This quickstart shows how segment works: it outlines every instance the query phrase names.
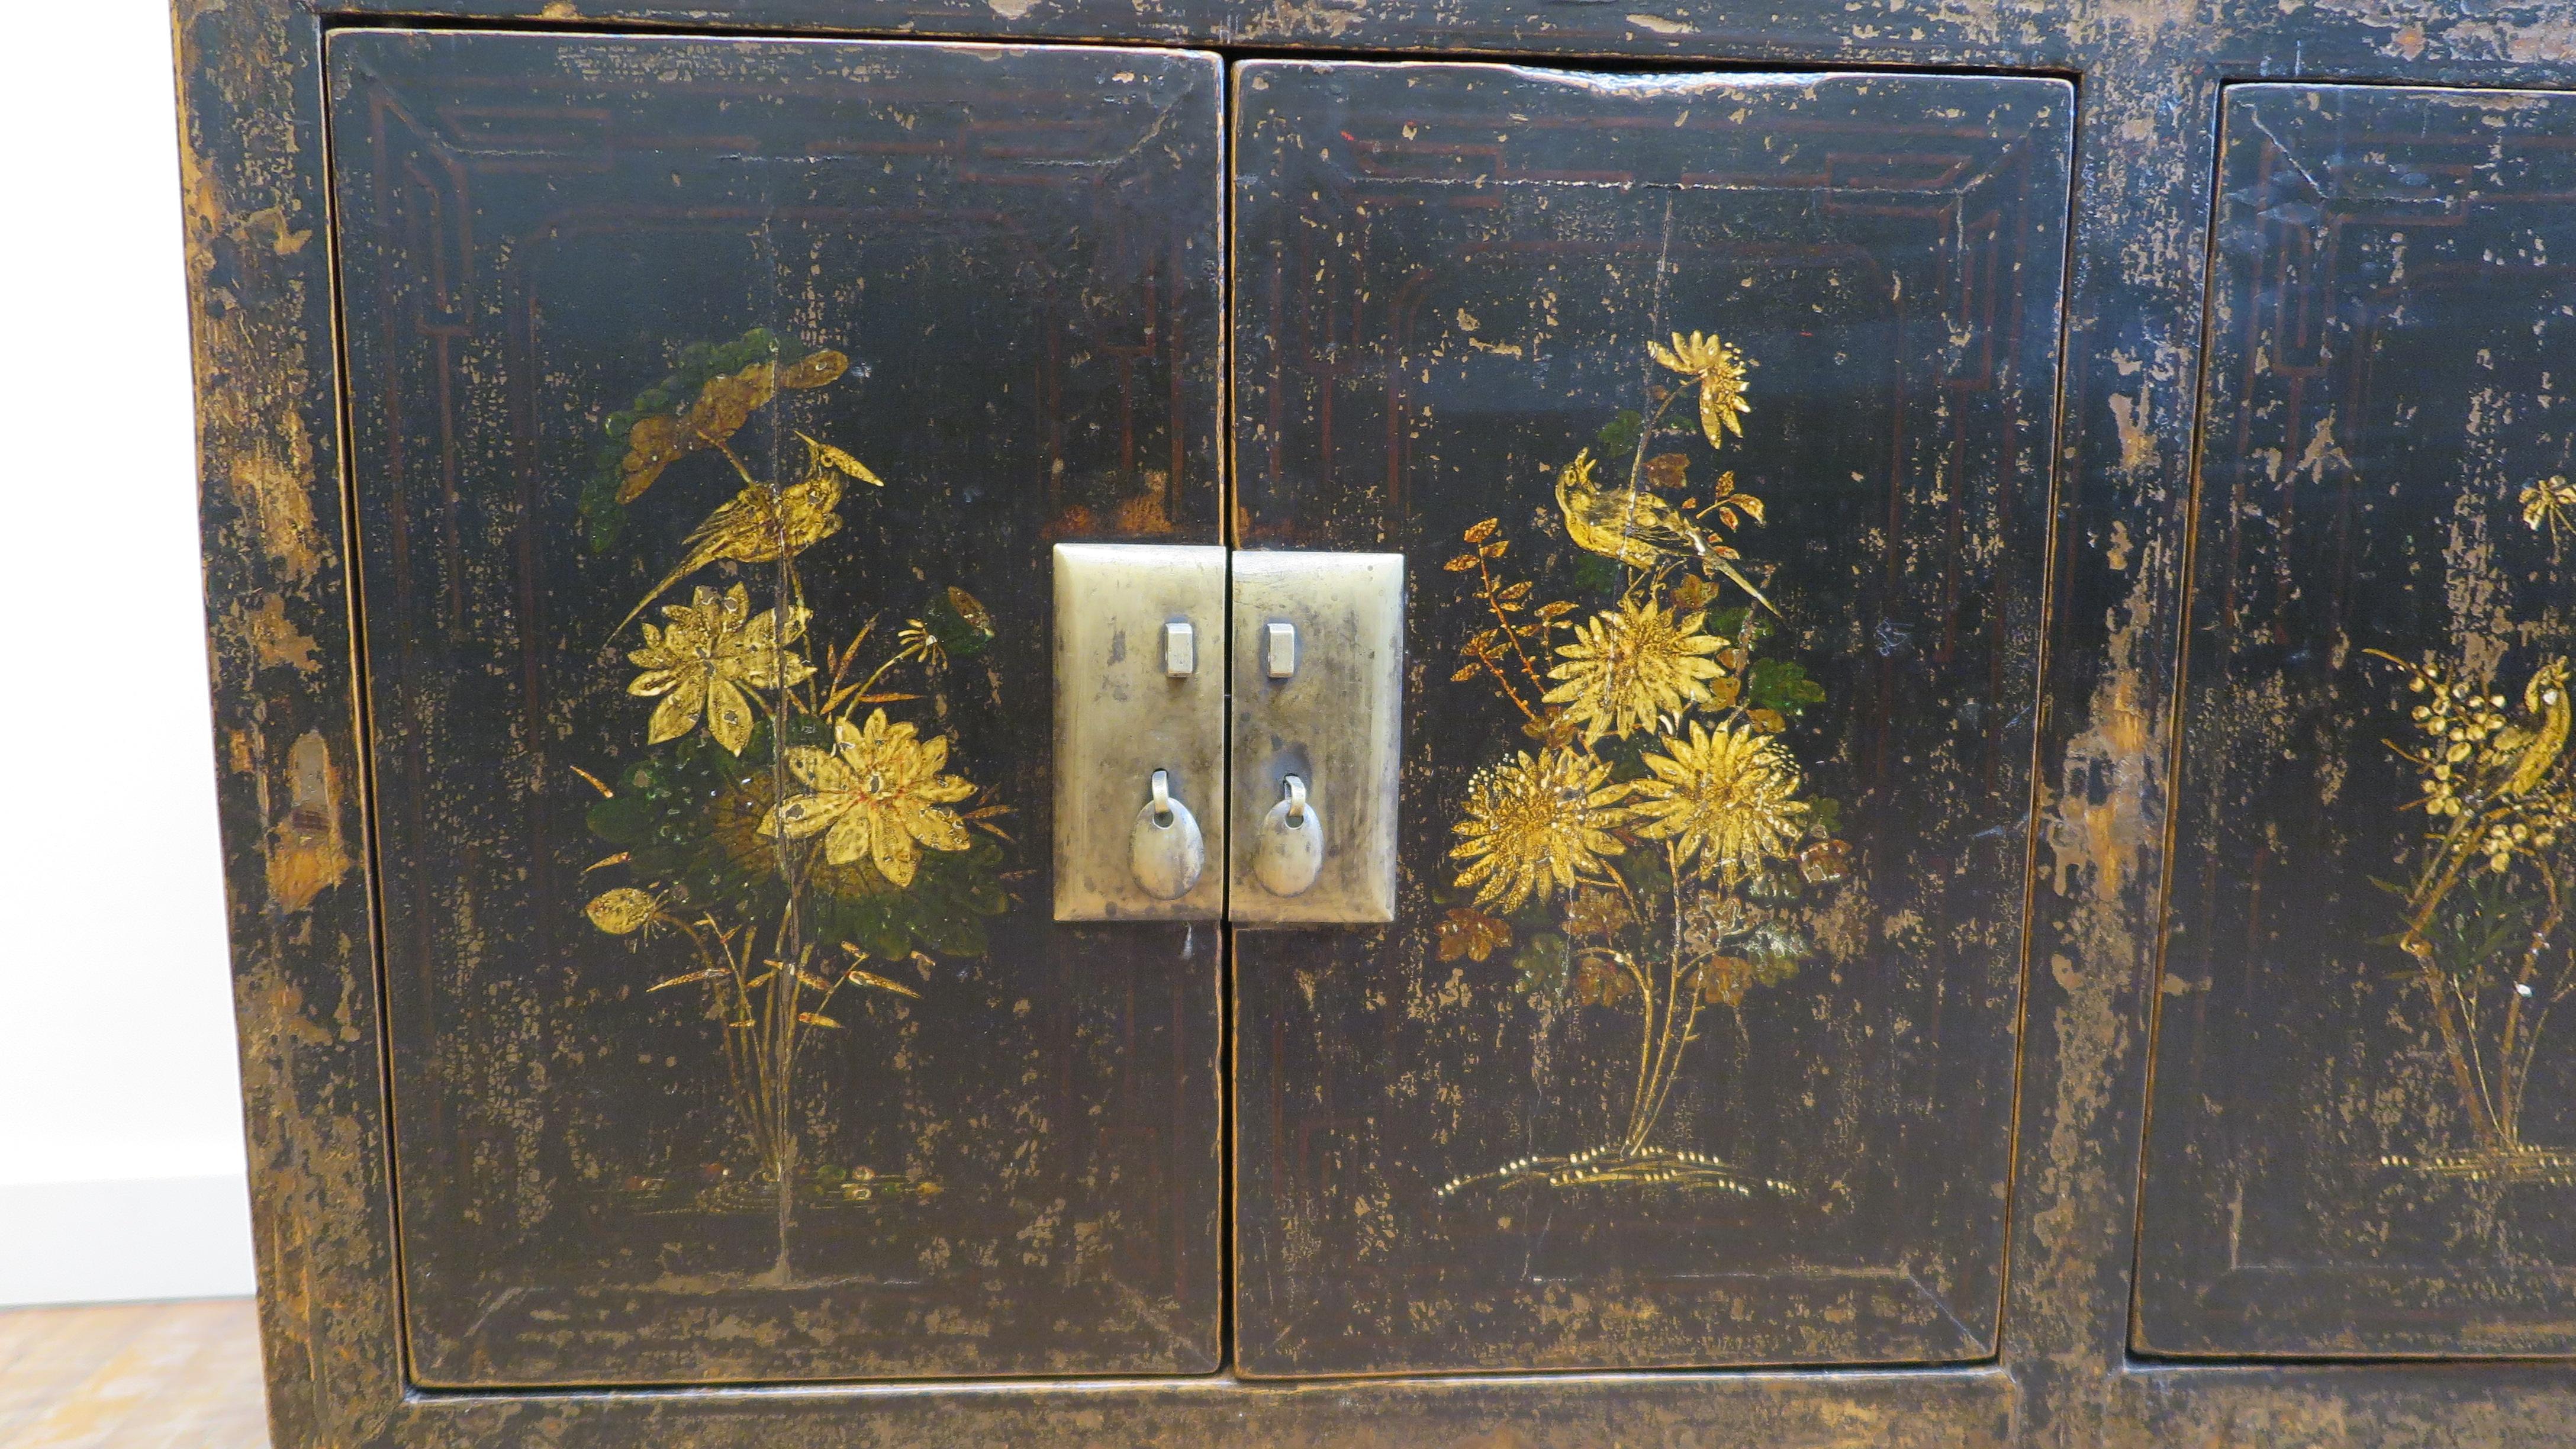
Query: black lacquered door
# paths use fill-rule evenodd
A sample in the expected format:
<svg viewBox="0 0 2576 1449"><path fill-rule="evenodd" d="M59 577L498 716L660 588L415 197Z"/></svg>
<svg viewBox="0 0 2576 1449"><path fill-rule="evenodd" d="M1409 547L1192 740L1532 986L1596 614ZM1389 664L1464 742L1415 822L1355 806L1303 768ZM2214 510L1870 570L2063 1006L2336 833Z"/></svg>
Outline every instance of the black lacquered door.
<svg viewBox="0 0 2576 1449"><path fill-rule="evenodd" d="M2166 920L2135 1326L2141 1348L2188 1354L2316 1356L2565 1354L2576 1347L2576 1119L2567 1028L2576 954L2566 911L2576 879L2576 780L2568 761L2570 658L2576 655L2576 440L2561 392L2576 360L2574 99L2562 94L2260 84L2227 92L2209 319L2173 873Z"/></svg>
<svg viewBox="0 0 2576 1449"><path fill-rule="evenodd" d="M1207 926L1060 927L1049 919L1048 549L1056 540L1218 541L1220 70L1189 52L357 31L331 42L333 172L338 205L406 1323L415 1378L441 1387L1210 1371L1220 1357L1219 935Z"/></svg>
<svg viewBox="0 0 2576 1449"><path fill-rule="evenodd" d="M2056 80L1909 76L1599 76L1481 65L1254 62L1235 69L1235 475L1238 524L1247 547L1404 551L1409 578L1401 887L1393 926L1236 934L1237 1356L1248 1374L1967 1360L1995 1351L2002 1279L2072 91Z"/></svg>

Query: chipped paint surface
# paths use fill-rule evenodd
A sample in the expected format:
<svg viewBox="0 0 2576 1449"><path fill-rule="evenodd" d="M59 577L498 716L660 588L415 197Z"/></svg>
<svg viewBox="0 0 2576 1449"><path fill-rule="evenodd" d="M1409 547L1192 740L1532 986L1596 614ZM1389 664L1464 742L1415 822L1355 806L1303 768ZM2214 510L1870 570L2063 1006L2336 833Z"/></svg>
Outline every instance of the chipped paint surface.
<svg viewBox="0 0 2576 1449"><path fill-rule="evenodd" d="M2570 1124L2556 1106L2565 1053L2539 1003L2559 999L2560 913L2519 902L2556 897L2563 870L2547 828L2488 836L2487 813L2553 812L2566 731L2549 720L2570 643L2558 518L2565 296L2548 254L2565 246L2560 137L2576 113L2563 96L2251 84L2229 91L2207 378L2214 427L2203 440L2168 938L2140 1253L2138 1335L2155 1349L2195 1353L2564 1353L2574 1346L2557 1283L2576 1246L2557 1226ZM2451 704L2473 691L2484 722L2452 723ZM2466 795L2459 825L2430 807Z"/></svg>
<svg viewBox="0 0 2576 1449"><path fill-rule="evenodd" d="M287 794L270 833L266 880L276 909L291 914L308 911L321 891L344 881L355 864L341 833L343 793L340 768L333 763L327 741L318 731L306 731L288 751Z"/></svg>
<svg viewBox="0 0 2576 1449"><path fill-rule="evenodd" d="M280 1445L364 1443L398 1414L399 1363L383 1330L392 1312L391 1252L384 1230L387 1178L365 891L345 888L357 875L356 707L339 550L337 461L322 440L334 439L326 248L310 244L324 210L318 168L316 34L290 6L184 3L173 8L181 54L181 172L201 455L201 499L217 736L226 742L217 799L228 850L230 922L273 1434Z"/></svg>
<svg viewBox="0 0 2576 1449"><path fill-rule="evenodd" d="M1262 1387L1222 1383L723 1396L609 1394L405 1400L394 1333L389 1208L365 894L300 871L273 889L267 860L306 747L308 791L355 760L331 386L315 25L290 0L180 0L183 160L224 814L273 1417L279 1446L808 1446L903 1444L1902 1445L2515 1445L2559 1439L2575 1407L2557 1370L2134 1366L2124 1358L2175 690L2217 76L2274 75L2563 87L2576 54L2576 24L2555 4L2342 0L2290 7L2252 0L1953 0L1889 6L1668 4L1641 13L1690 33L1660 33L1620 7L1454 0L1269 0L1258 7L1201 0L919 0L885 23L908 34L1350 46L1747 62L2057 68L2081 78L2079 181L2038 780L2013 1238L2000 1367L1919 1373L1572 1378ZM844 0L615 0L579 10L588 21L849 30L872 22ZM356 0L352 12L565 18L566 0ZM341 779L337 839L353 850L359 792Z"/></svg>
<svg viewBox="0 0 2576 1449"><path fill-rule="evenodd" d="M322 668L319 656L320 642L300 630L287 616L284 599L273 594L262 598L252 607L235 611L234 625L251 647L253 660L261 667L287 667L308 675Z"/></svg>
<svg viewBox="0 0 2576 1449"><path fill-rule="evenodd" d="M1212 270L1181 260L1219 252L1218 68L1194 54L363 31L333 37L335 158L374 809L412 1372L442 1387L1203 1372L1217 1361L1220 1288L1219 935L1203 924L1056 924L1043 883L1050 703L1046 539L1213 539L1222 316ZM496 90L541 99L586 123L481 150L481 107ZM453 290L489 300L434 333L459 361L442 370L410 327ZM440 229L418 224L424 187L437 191ZM622 218L617 228L558 225L588 211ZM509 320L530 308L553 320L533 337Z"/></svg>
<svg viewBox="0 0 2576 1449"><path fill-rule="evenodd" d="M1570 76L1533 67L1259 64L1237 112L1238 410L1267 430L1239 447L1236 488L1259 544L1406 549L1411 566L1402 851L1411 879L1387 932L1245 935L1237 940L1239 1360L1252 1373L1970 1360L1991 1351L2000 1292L2037 634L2042 582L2069 91L2039 78ZM1462 866L1467 839L1502 861L1517 847L1494 805L1542 770L1601 770L1656 731L1548 726L1591 650L1539 625L1505 643L1513 603L1607 638L1613 559L1680 566L1682 524L1661 523L1667 556L1622 525L1697 495L1731 556L1687 587L1685 616L1755 609L1742 579L1761 576L1764 632L1739 665L1802 681L1798 699L1728 736L1785 752L1849 837L1820 851L1850 863L1760 885L1773 926L1701 924L1747 942L1736 982L1664 1021L1670 1046L1634 1031L1668 987L1612 974L1615 952L1685 944L1684 908L1650 903L1680 871L1644 836L1617 851L1621 914L1665 923L1627 938L1557 913L1548 891ZM1887 194L1818 177L1902 174L1908 221L1855 235L1847 215ZM1949 278L2026 275L2006 297ZM1974 241L1949 225L1960 207L1988 218ZM1670 477L1669 496L1638 492L1632 475ZM1644 391L1696 368L1697 388Z"/></svg>

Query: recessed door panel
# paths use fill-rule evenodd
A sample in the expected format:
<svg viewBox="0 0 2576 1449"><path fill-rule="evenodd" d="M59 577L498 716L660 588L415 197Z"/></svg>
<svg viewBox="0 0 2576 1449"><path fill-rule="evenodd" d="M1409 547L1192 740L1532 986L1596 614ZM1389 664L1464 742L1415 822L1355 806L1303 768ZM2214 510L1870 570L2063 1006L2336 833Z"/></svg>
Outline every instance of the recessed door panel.
<svg viewBox="0 0 2576 1449"><path fill-rule="evenodd" d="M1218 1359L1219 939L1208 924L1057 925L1050 919L1050 549L1058 540L1218 543L1219 69L1187 52L352 31L332 41L333 118L407 1328L418 1380L460 1386L1209 1371Z"/></svg>
<svg viewBox="0 0 2576 1449"><path fill-rule="evenodd" d="M2056 80L1909 76L1596 76L1482 65L1259 63L1235 71L1235 473L1242 546L1402 552L1408 557L1399 884L1394 924L1245 932L1236 935L1237 1344L1248 1374L1966 1360L1993 1352L1999 1312L2072 91Z"/></svg>
<svg viewBox="0 0 2576 1449"><path fill-rule="evenodd" d="M2576 939L2561 908L2576 882L2568 749L2568 659L2576 653L2576 441L2563 390L2575 365L2576 97L2260 83L2227 91L2210 307L2173 867L2164 943L2136 1322L2139 1346L2173 1353L2316 1355L2565 1353L2576 1346L2576 1129L2565 997L2576 987Z"/></svg>

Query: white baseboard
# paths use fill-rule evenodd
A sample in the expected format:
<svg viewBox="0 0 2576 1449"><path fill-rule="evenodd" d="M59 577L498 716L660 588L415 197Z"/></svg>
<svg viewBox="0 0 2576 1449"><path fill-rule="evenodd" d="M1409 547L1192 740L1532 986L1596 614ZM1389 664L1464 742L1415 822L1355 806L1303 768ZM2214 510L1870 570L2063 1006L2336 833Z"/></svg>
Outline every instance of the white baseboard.
<svg viewBox="0 0 2576 1449"><path fill-rule="evenodd" d="M0 1306L241 1296L254 1291L254 1276L246 1181L235 1175L45 1183L0 1183Z"/></svg>

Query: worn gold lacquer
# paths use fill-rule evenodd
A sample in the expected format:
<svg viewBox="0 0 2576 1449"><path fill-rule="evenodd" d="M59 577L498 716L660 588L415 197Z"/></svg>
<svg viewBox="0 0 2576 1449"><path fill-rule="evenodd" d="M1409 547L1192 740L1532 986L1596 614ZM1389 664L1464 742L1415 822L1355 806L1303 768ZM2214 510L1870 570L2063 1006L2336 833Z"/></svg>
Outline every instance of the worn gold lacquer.
<svg viewBox="0 0 2576 1449"><path fill-rule="evenodd" d="M2438 1030L2450 1079L2474 1138L2467 1148L2387 1161L2440 1176L2490 1181L2576 1183L2576 1153L2523 1141L2521 1127L2526 1094L2553 1009L2576 989L2576 945L2565 933L2571 844L2576 842L2576 771L2570 768L2570 660L2560 655L2531 668L2517 696L2465 660L2447 661L2428 653L2417 663L2371 649L2402 672L2415 741L2390 747L2416 770L2421 795L2407 806L2427 819L2406 884L2388 887L2403 902L2395 944L2413 964ZM2561 478L2524 489L2521 519L2533 530L2549 529L2554 547L2569 489Z"/></svg>
<svg viewBox="0 0 2576 1449"><path fill-rule="evenodd" d="M1533 746L1489 763L1471 782L1455 832L1456 884L1475 896L1438 926L1440 958L1484 961L1513 947L1522 992L1637 1016L1635 1058L1602 1069L1629 1076L1628 1106L1605 1140L1571 1154L1530 1156L1450 1180L1443 1196L1486 1185L1657 1183L1730 1192L1795 1194L1794 1185L1752 1176L1713 1156L1663 1144L1657 1130L1706 1010L1737 1011L1750 990L1787 981L1813 949L1807 920L1819 892L1842 881L1850 850L1836 837L1836 804L1803 796L1804 776L1784 736L1822 692L1794 662L1759 658L1772 610L1728 538L1765 518L1763 502L1722 474L1705 500L1688 494L1689 455L1649 452L1659 439L1695 436L1664 421L1679 398L1697 394L1701 440L1713 450L1742 429L1749 361L1718 337L1697 332L1648 345L1649 356L1687 385L1650 390L1651 411L1612 422L1599 439L1604 452L1626 454L1624 481L1606 482L1589 447L1559 470L1554 494L1569 538L1589 554L1584 572L1612 598L1587 620L1570 600L1533 600L1535 583L1503 576L1510 545L1495 518L1471 526L1448 570L1471 576L1475 597L1493 621L1466 639L1454 682L1484 678L1520 715Z"/></svg>
<svg viewBox="0 0 2576 1449"><path fill-rule="evenodd" d="M698 451L721 455L741 489L687 534L680 561L617 626L621 633L669 590L729 565L741 576L731 584L697 583L687 603L666 603L625 658L638 669L624 690L655 703L641 730L646 753L609 780L576 770L602 797L590 811L593 832L624 849L600 864L622 866L633 882L596 893L582 909L598 931L629 939L660 964L647 993L693 989L722 1031L724 1080L755 1172L682 1189L647 1179L634 1189L638 1211L775 1212L779 1228L774 1280L792 1280L791 1239L798 1207L932 1196L936 1181L801 1161L799 1059L820 1033L862 1030L849 1000L919 998L919 990L887 972L931 965L923 941L960 955L981 951L981 918L1008 904L996 872L999 804L972 805L979 787L949 770L949 740L888 713L925 697L889 687L907 669L933 694L952 655L978 654L993 638L992 619L973 597L952 586L894 631L882 658L862 669L877 621L809 662L814 622L799 575L809 551L838 533L847 483L883 484L847 449L799 432L803 466L792 478L760 478L728 440L783 389L819 388L847 371L841 353L817 348L793 363L765 330L726 345L685 349L682 369L615 417L589 507L595 538L671 464Z"/></svg>

